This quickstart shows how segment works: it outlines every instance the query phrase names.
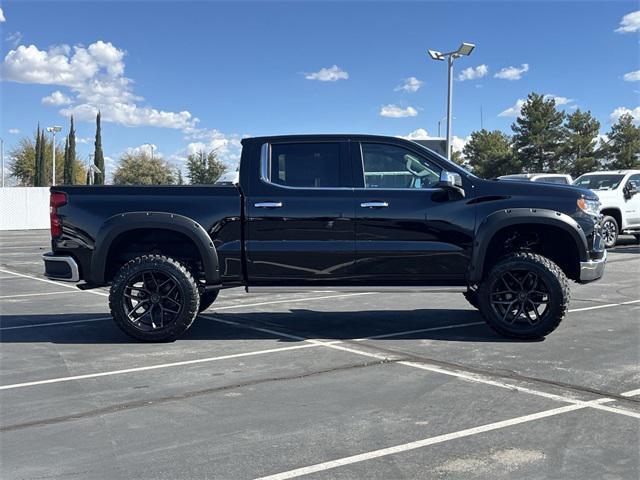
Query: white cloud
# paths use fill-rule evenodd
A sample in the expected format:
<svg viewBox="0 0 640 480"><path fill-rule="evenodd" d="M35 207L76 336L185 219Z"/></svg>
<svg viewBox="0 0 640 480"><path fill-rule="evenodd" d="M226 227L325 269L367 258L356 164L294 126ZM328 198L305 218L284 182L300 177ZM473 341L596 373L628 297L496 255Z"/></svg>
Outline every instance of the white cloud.
<svg viewBox="0 0 640 480"><path fill-rule="evenodd" d="M566 97L558 96L557 96L553 94L545 94L543 99L548 100L552 99L554 100L556 105L560 106L561 105L566 105L573 102L575 100Z"/></svg>
<svg viewBox="0 0 640 480"><path fill-rule="evenodd" d="M11 134L19 134L20 132L20 130L16 128L12 128L7 131Z"/></svg>
<svg viewBox="0 0 640 480"><path fill-rule="evenodd" d="M455 152L459 151L461 153L464 148L464 147L471 138L470 136L463 138L454 135L452 138L452 150Z"/></svg>
<svg viewBox="0 0 640 480"><path fill-rule="evenodd" d="M22 33L20 31L16 31L16 32L9 34L5 39L7 43L11 44L13 48L17 47L22 41L23 37Z"/></svg>
<svg viewBox="0 0 640 480"><path fill-rule="evenodd" d="M624 107L618 107L610 114L610 118L612 122L616 122L622 115L629 114L633 117L635 124L640 124L640 106L631 109Z"/></svg>
<svg viewBox="0 0 640 480"><path fill-rule="evenodd" d="M434 138L436 138L429 135L426 129L422 128L419 128L415 130L404 136L399 137L404 138L410 140L424 140Z"/></svg>
<svg viewBox="0 0 640 480"><path fill-rule="evenodd" d="M188 111L175 112L162 110L146 105L139 105L143 98L134 94L132 80L124 76L125 67L124 58L127 53L109 42L97 41L87 47L79 46L58 45L45 50L39 50L35 45L21 46L7 54L2 65L2 78L13 82L64 86L70 88L74 95L69 106L61 110L62 115L74 115L79 121L93 121L98 111L102 112L102 120L132 127L137 126L150 126L183 130L194 129L199 121Z"/></svg>
<svg viewBox="0 0 640 480"><path fill-rule="evenodd" d="M440 137L434 137L429 135L426 129L422 128L419 128L406 135L401 135L398 137L410 140L444 140ZM452 150L461 152L468 141L471 139L470 135L464 138L453 135L452 140Z"/></svg>
<svg viewBox="0 0 640 480"><path fill-rule="evenodd" d="M410 106L403 108L399 106L393 104L389 104L381 107L379 114L384 117L393 118L414 117L418 113L416 109Z"/></svg>
<svg viewBox="0 0 640 480"><path fill-rule="evenodd" d="M340 68L336 65L331 66L333 67L323 68L316 72L309 73L305 73L305 78L309 80L315 80L325 82L329 81L334 82L340 80L345 80L349 78L349 74L345 71Z"/></svg>
<svg viewBox="0 0 640 480"><path fill-rule="evenodd" d="M629 72L625 74L624 73L623 80L625 81L632 82L636 81L640 81L640 70L636 70L636 71Z"/></svg>
<svg viewBox="0 0 640 480"><path fill-rule="evenodd" d="M524 104L525 104L525 100L521 99L518 99L514 105L503 111L498 114L498 116L503 117L516 117L520 115L521 109Z"/></svg>
<svg viewBox="0 0 640 480"><path fill-rule="evenodd" d="M2 8L0 6L0 23L2 23L6 21Z"/></svg>
<svg viewBox="0 0 640 480"><path fill-rule="evenodd" d="M496 78L508 80L518 80L522 78L522 74L526 73L529 69L529 65L527 63L523 63L520 68L512 66L507 67L503 68L497 73L493 76Z"/></svg>
<svg viewBox="0 0 640 480"><path fill-rule="evenodd" d="M395 87L394 91L403 91L409 93L413 93L420 89L424 84L424 82L412 76L413 77L406 78L403 83Z"/></svg>
<svg viewBox="0 0 640 480"><path fill-rule="evenodd" d="M458 80L460 81L473 80L481 78L487 75L488 71L487 65L483 64L476 67L469 67L461 71L461 72L458 76Z"/></svg>
<svg viewBox="0 0 640 480"><path fill-rule="evenodd" d="M88 144L93 143L94 139L95 138L89 137L76 137L76 143L81 144Z"/></svg>
<svg viewBox="0 0 640 480"><path fill-rule="evenodd" d="M45 105L52 106L67 105L71 103L71 99L59 91L55 91L48 96L42 98L41 102Z"/></svg>
<svg viewBox="0 0 640 480"><path fill-rule="evenodd" d="M154 157L162 157L162 154L158 150L157 144L152 144L146 143L148 144L144 144L134 147L130 147L126 148L124 153L132 155L137 155L141 153L151 156L152 150Z"/></svg>
<svg viewBox="0 0 640 480"><path fill-rule="evenodd" d="M631 33L640 30L640 9L639 11L635 11L628 14L623 17L620 22L620 26L614 32L621 33Z"/></svg>

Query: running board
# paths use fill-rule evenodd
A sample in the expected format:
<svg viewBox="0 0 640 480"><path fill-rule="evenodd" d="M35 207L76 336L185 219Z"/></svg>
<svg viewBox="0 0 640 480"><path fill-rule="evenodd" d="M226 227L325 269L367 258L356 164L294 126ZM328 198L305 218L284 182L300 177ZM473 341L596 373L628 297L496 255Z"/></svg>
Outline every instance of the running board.
<svg viewBox="0 0 640 480"><path fill-rule="evenodd" d="M346 292L366 292L389 293L397 292L400 293L462 293L467 292L468 286L248 286L245 290L249 293L274 292L331 292L335 291Z"/></svg>

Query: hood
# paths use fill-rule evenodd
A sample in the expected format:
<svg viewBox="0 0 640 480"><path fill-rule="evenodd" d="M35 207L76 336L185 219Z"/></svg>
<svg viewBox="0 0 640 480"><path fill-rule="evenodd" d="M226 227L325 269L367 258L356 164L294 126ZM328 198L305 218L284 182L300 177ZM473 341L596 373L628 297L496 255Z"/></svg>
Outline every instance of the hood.
<svg viewBox="0 0 640 480"><path fill-rule="evenodd" d="M483 195L498 195L548 197L578 198L582 197L595 200L597 196L595 193L588 189L571 185L553 184L549 183L514 180L482 180L482 186L481 190Z"/></svg>
<svg viewBox="0 0 640 480"><path fill-rule="evenodd" d="M608 204L618 204L621 193L618 189L615 190L598 190L590 191L599 198L600 201L603 205Z"/></svg>

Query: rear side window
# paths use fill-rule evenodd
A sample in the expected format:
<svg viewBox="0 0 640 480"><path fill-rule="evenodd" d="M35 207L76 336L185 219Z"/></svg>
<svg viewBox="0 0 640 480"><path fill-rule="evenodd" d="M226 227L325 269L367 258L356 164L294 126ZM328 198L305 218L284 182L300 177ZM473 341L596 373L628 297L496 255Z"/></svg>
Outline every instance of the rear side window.
<svg viewBox="0 0 640 480"><path fill-rule="evenodd" d="M291 143L289 144L272 144L269 171L269 181L275 184L293 187L321 188L336 187L340 186L340 143Z"/></svg>
<svg viewBox="0 0 640 480"><path fill-rule="evenodd" d="M567 184L568 184L566 177L538 177L537 181L546 183Z"/></svg>

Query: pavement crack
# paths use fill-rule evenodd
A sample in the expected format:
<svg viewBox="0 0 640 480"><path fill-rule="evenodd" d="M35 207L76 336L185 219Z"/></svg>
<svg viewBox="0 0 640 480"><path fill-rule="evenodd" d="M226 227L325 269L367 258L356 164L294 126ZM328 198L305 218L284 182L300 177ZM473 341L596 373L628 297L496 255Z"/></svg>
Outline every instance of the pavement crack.
<svg viewBox="0 0 640 480"><path fill-rule="evenodd" d="M95 409L79 413L1 426L0 432L4 432L20 430L27 428L45 426L121 412L133 409L154 406L171 402L175 402L235 389L274 382L298 380L333 373L376 366L410 360L406 358L383 358L385 359L350 364L314 371L283 376L271 377L235 383L230 385L215 387L177 394L156 398L138 400Z"/></svg>

